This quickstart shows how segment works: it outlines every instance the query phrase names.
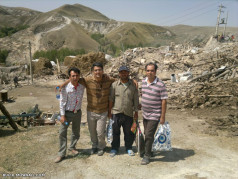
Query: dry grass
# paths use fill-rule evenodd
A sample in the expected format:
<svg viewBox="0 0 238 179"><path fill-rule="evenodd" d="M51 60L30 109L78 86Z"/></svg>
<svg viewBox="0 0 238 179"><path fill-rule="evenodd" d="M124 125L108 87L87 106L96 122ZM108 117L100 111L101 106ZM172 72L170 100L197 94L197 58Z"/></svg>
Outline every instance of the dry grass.
<svg viewBox="0 0 238 179"><path fill-rule="evenodd" d="M56 172L59 168L62 169L66 169L67 165L60 166L54 163L54 160L57 155L58 147L59 143L58 136L58 132L59 126L46 126L42 127L34 127L26 129L22 128L21 127L20 132L15 132L10 128L4 128L0 129L0 138L1 142L0 149L0 157L1 155L0 164L0 174L3 173L44 173L49 176ZM66 160L65 162L69 163L73 163L79 160L84 160L90 156L89 151L90 147L89 138L89 134L88 130L86 126L81 126L81 136L77 145L80 153L77 157L73 157L69 152L65 159L69 159L73 158L73 160ZM68 145L70 141L71 129L69 126L68 133ZM79 148L83 146L83 149Z"/></svg>

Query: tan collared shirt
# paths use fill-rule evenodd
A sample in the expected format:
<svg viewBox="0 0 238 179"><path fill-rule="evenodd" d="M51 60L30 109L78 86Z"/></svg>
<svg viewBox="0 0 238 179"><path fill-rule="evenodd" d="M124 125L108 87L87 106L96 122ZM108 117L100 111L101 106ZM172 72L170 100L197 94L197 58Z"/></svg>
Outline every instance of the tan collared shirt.
<svg viewBox="0 0 238 179"><path fill-rule="evenodd" d="M138 106L139 102L138 91L132 80L129 80L127 85L126 86L119 80L112 84L110 91L110 96L109 100L113 102L112 113L114 114L123 113L128 116L133 117L133 111L138 111Z"/></svg>
<svg viewBox="0 0 238 179"><path fill-rule="evenodd" d="M87 95L87 100L88 104L87 107L87 111L98 113L108 112L109 100L110 89L111 85L115 80L115 79L110 77L105 74L103 74L103 76L102 81L99 82L95 80L94 76L91 75L85 78L81 78L78 82L86 87Z"/></svg>

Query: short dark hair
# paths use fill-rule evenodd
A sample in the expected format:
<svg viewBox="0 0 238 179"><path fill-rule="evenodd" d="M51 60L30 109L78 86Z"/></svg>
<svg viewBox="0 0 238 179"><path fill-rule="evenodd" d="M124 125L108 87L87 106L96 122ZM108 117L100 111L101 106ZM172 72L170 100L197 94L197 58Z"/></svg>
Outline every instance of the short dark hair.
<svg viewBox="0 0 238 179"><path fill-rule="evenodd" d="M157 67L156 63L150 62L146 64L145 69L146 70L147 70L147 66L149 66L153 65L156 73L158 66Z"/></svg>
<svg viewBox="0 0 238 179"><path fill-rule="evenodd" d="M75 67L71 67L70 69L69 67L68 74L70 78L70 75L71 71L75 71L73 72L80 74L80 70L79 69Z"/></svg>
<svg viewBox="0 0 238 179"><path fill-rule="evenodd" d="M96 62L94 63L93 64L91 68L91 70L92 72L95 66L102 68L103 71L103 64L100 62Z"/></svg>

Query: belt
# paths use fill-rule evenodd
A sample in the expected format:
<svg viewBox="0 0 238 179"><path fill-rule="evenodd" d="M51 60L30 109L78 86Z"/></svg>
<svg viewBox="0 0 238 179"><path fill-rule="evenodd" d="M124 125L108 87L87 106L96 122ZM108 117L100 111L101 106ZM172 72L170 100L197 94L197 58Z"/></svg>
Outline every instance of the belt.
<svg viewBox="0 0 238 179"><path fill-rule="evenodd" d="M78 112L82 110L81 109L77 110L76 112L75 111L71 111L67 110L64 112L73 113L78 113Z"/></svg>

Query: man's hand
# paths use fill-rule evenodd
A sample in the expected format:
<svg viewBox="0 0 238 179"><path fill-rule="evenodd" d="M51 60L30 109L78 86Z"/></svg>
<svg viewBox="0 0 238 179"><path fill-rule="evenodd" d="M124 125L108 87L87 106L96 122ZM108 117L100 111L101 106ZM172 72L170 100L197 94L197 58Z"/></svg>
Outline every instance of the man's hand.
<svg viewBox="0 0 238 179"><path fill-rule="evenodd" d="M134 120L138 120L138 112L135 112L134 115Z"/></svg>
<svg viewBox="0 0 238 179"><path fill-rule="evenodd" d="M164 124L165 122L165 117L160 117L160 124Z"/></svg>
<svg viewBox="0 0 238 179"><path fill-rule="evenodd" d="M108 112L108 118L111 119L112 119L112 113L110 112Z"/></svg>
<svg viewBox="0 0 238 179"><path fill-rule="evenodd" d="M61 91L63 87L64 87L70 82L69 78L68 80L66 80L63 84L56 86L55 90L56 92L56 88L59 87L59 91Z"/></svg>
<svg viewBox="0 0 238 179"><path fill-rule="evenodd" d="M63 115L62 114L60 121L63 125L64 122L66 122L66 117Z"/></svg>

